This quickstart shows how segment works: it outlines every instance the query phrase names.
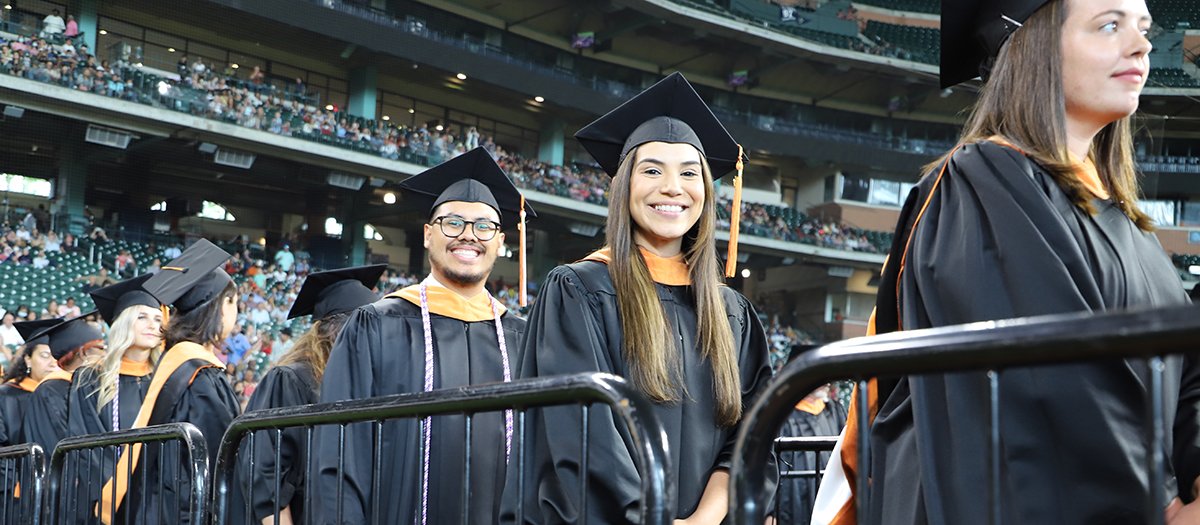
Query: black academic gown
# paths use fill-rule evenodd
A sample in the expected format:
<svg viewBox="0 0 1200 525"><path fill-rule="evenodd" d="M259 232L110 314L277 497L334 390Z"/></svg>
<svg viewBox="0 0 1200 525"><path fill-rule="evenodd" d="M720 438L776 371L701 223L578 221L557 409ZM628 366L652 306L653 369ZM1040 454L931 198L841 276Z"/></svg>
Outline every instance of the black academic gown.
<svg viewBox="0 0 1200 525"><path fill-rule="evenodd" d="M408 300L390 296L354 312L336 342L323 377L320 400L327 402L424 391L424 333L420 308ZM387 420L382 428L381 494L373 498L371 485L372 435L370 423L346 427L344 481L342 491L342 523L371 523L371 503L379 504L379 523L409 524L420 518L422 442L419 420ZM430 318L434 342L434 389L503 381L502 362L493 318L468 322L432 311ZM427 524L460 523L466 448L463 415L450 415L433 418ZM479 524L493 523L499 509L499 499L505 473L504 414L500 413L479 413L472 418L470 523ZM338 427L318 427L319 509L321 523L339 523L336 516L338 487ZM511 366L516 367L516 354L526 322L511 312L503 313L502 324Z"/></svg>
<svg viewBox="0 0 1200 525"><path fill-rule="evenodd" d="M240 404L226 377L224 370L206 348L192 343L180 343L165 352L152 379L151 386L134 426L139 427L181 422L192 423L203 434L211 471L224 432L240 411ZM129 490L116 515L114 523L125 523L126 519L138 524L165 524L188 523L185 518L191 485L185 474L187 470L186 453L177 442L166 442L161 450L156 446L144 447L132 476ZM194 357L177 366L172 362L179 358L170 354L185 351ZM123 456L117 468L117 475L121 475L126 461ZM156 392L153 383L159 381L166 382L161 391ZM141 484L142 469L148 469L147 484Z"/></svg>
<svg viewBox="0 0 1200 525"><path fill-rule="evenodd" d="M232 522L259 523L262 519L271 516L278 510L288 507L294 524L306 523L304 500L306 477L306 431L302 426L282 430L280 446L276 444L274 431L261 431L255 435L254 461L253 470L250 464L250 455L244 451L239 457L239 474L234 492L243 495L247 493L245 487L249 486L252 497L253 520L240 519L244 512L244 500L237 501L231 510L238 518ZM293 363L271 368L263 378L248 401L246 411L297 406L316 403L319 395L319 385L311 367L305 363ZM279 455L278 497L275 493L276 480L275 462L277 445Z"/></svg>
<svg viewBox="0 0 1200 525"><path fill-rule="evenodd" d="M825 403L823 410L815 414L798 409L794 410L785 423L780 435L784 437L837 437L841 432L847 417L846 409L834 399ZM812 505L818 485L818 480L813 478L793 478L780 481L776 518L778 525L809 525L812 512ZM814 471L825 468L830 456L829 452L782 452L780 462L784 469L798 471Z"/></svg>
<svg viewBox="0 0 1200 525"><path fill-rule="evenodd" d="M113 401L111 401L98 411L96 404L99 393L99 370L89 366L75 370L68 399L67 437L97 434L113 431L112 424ZM86 466L75 462L79 478L91 478L91 483L80 479L80 490L87 491L87 487L92 488L86 498L76 496L78 504L74 517L79 518L84 522L94 522L94 503L99 501L102 485L113 475L114 463L112 449L93 450L88 456ZM148 390L151 378L150 369L136 371L128 370L118 374L119 430L128 429L133 425Z"/></svg>
<svg viewBox="0 0 1200 525"><path fill-rule="evenodd" d="M70 373L56 372L44 379L30 396L23 416L23 441L39 443L49 458L60 439L67 437L68 405L68 397L71 386Z"/></svg>
<svg viewBox="0 0 1200 525"><path fill-rule="evenodd" d="M1094 200L1098 212L1094 217L1076 207L1044 170L1012 148L988 142L964 146L954 155L938 183L937 172L925 178L908 196L878 294L876 327L880 333L1017 317L1187 304L1178 276L1154 235L1142 232L1109 201ZM1056 523L1061 524L1140 523L1150 491L1144 439L1151 425L1147 409L1149 373L1143 359L1004 370L1000 375L1002 524ZM989 397L988 379L983 372L880 379L880 410L871 430L872 515L862 523L954 525L987 522ZM1192 483L1200 469L1200 435L1197 422L1200 376L1194 354L1166 358L1166 413L1176 418L1166 451L1174 451L1165 488L1166 496L1190 500ZM910 246L903 272L898 269L906 243ZM924 216L912 226L925 201Z"/></svg>
<svg viewBox="0 0 1200 525"><path fill-rule="evenodd" d="M0 385L0 446L9 446L24 443L24 435L22 432L23 414L33 391L27 390L14 381ZM26 385L30 388L36 388L36 385Z"/></svg>
<svg viewBox="0 0 1200 525"><path fill-rule="evenodd" d="M622 331L613 285L604 262L584 261L556 268L546 277L533 311L523 348L519 376L524 378L600 371L626 377L627 370L622 348ZM688 287L655 284L682 356L682 381L689 395L684 402L654 405L654 414L663 425L674 470L665 474L676 481L678 498L674 517L687 518L696 509L713 470L730 468L737 428L720 427L715 418L711 365L702 358L697 341L697 316ZM578 407L559 407L530 412L526 422L532 430L526 446L526 492L523 496L526 524L576 523L580 519L578 507L581 417ZM640 479L630 450L633 444L625 428L618 426L608 408L595 406L590 414L587 522L613 524L638 522ZM720 288L737 350L744 406L748 407L771 376L765 333L751 304L733 289ZM513 468L506 483L503 523L515 522L516 473Z"/></svg>
<svg viewBox="0 0 1200 525"><path fill-rule="evenodd" d="M31 378L23 382L10 382L0 385L0 447L20 444L25 442L22 435L23 414L32 395L31 389L36 388L36 383ZM0 476L4 481L0 488L4 495L0 498L6 498L11 495L18 482L17 471L11 461L5 461L0 469ZM7 514L0 516L0 521L11 522L16 519L21 506L14 503L19 500L14 499L7 504ZM29 474L25 473L23 479L28 479Z"/></svg>

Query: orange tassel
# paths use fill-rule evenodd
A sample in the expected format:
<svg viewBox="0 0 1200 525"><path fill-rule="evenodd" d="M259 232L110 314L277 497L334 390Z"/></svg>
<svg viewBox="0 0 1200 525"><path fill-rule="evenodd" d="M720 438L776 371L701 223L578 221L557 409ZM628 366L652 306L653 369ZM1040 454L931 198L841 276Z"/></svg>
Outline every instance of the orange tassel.
<svg viewBox="0 0 1200 525"><path fill-rule="evenodd" d="M736 166L736 172L733 179L734 193L731 210L728 249L725 271L725 278L732 278L736 276L741 210L742 186L742 175L744 167L744 157L742 145L738 144L739 151Z"/></svg>
<svg viewBox="0 0 1200 525"><path fill-rule="evenodd" d="M525 258L526 250L526 221L525 198L522 194L520 201L520 224L518 225L519 233L519 306L526 307L528 303L527 292L527 285L526 262Z"/></svg>

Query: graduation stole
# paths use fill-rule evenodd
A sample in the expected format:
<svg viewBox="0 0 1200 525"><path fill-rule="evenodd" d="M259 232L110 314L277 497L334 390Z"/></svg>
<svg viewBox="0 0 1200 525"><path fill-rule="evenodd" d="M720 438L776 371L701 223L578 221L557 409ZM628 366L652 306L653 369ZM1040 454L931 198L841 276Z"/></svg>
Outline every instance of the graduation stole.
<svg viewBox="0 0 1200 525"><path fill-rule="evenodd" d="M39 382L31 377L27 376L20 381L10 380L9 383L22 390L31 393L35 390Z"/></svg>
<svg viewBox="0 0 1200 525"><path fill-rule="evenodd" d="M153 368L148 360L144 362L136 362L127 360L123 358L120 363L118 374L133 377L142 377L152 374ZM114 396L110 405L112 408L111 427L111 431L116 431L120 430L120 388L118 383L118 387L114 391Z"/></svg>
<svg viewBox="0 0 1200 525"><path fill-rule="evenodd" d="M407 287L386 297L402 298L420 306L424 339L424 392L431 392L434 386L433 371L433 337L430 318L431 304L435 307L434 313L466 322L481 322L487 320L480 301L464 299L456 293L440 286L430 288L424 282L419 285ZM422 422L422 436L424 448L421 485L422 489L421 510L421 525L427 525L431 439L431 417L425 417ZM501 357L504 383L511 381L511 371L501 318L506 309L487 292L476 297L486 297L496 331ZM514 425L512 410L505 410L505 434L506 466L511 454L511 445ZM416 293L416 302L411 296ZM436 301L431 303L431 295Z"/></svg>
<svg viewBox="0 0 1200 525"><path fill-rule="evenodd" d="M640 246L637 246L646 264L653 281L660 284L671 286L687 286L691 285L690 275L682 254L672 257L661 257ZM607 246L590 254L581 260L601 262L607 265L611 263L611 247Z"/></svg>
<svg viewBox="0 0 1200 525"><path fill-rule="evenodd" d="M51 372L44 377L42 381L38 383L39 387L41 383L53 380L60 380L65 381L70 384L73 376L71 372L67 372L60 369Z"/></svg>
<svg viewBox="0 0 1200 525"><path fill-rule="evenodd" d="M189 342L181 342L172 347L162 358L152 379L147 394L132 428L143 428L149 425L156 408L157 399L177 371L193 369L187 381L187 385L191 384L202 368L224 368L225 366L211 351L200 345ZM123 446L115 470L114 476L105 483L95 512L104 524L108 525L113 522L112 509L114 500L118 510L124 501L129 488L128 473L137 468L142 448L141 444L133 444L131 454L128 445ZM199 366L185 368L186 363L198 361ZM166 399L168 403L174 403L175 399ZM114 404L114 412L118 408Z"/></svg>

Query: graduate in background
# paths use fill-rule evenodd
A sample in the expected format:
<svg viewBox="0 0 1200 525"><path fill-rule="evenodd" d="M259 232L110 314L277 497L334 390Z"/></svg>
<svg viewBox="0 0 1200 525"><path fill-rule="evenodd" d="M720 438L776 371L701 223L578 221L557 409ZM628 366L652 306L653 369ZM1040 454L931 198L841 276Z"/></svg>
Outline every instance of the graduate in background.
<svg viewBox="0 0 1200 525"><path fill-rule="evenodd" d="M523 198L486 150L477 148L402 182L406 198L430 213L424 228L424 242L432 272L418 285L409 286L354 312L334 346L323 378L320 401L330 402L509 380L525 322L489 294L484 287L505 239L501 225L513 225L522 217ZM448 415L422 421L388 420L383 425L380 494L372 494L372 424L347 427L344 449L339 450L337 427L318 427L320 523L415 523L423 525L459 522L463 505L465 454L464 417ZM470 523L494 523L512 436L512 413L481 413L472 417ZM338 462L342 452L345 458L342 516L337 516ZM372 517L372 504L378 505L379 516Z"/></svg>
<svg viewBox="0 0 1200 525"><path fill-rule="evenodd" d="M149 389L154 364L161 355L163 314L158 300L142 289L142 284L153 274L146 274L90 292L99 314L110 327L107 340L107 354L101 359L87 363L74 371L68 402L67 436L78 436L108 432L131 428ZM94 517L93 504L99 500L101 485L113 474L114 458L110 451L96 449L89 452L89 464L81 471L98 481L87 483L82 480L79 487L91 487L92 492L85 497L80 489L75 517Z"/></svg>
<svg viewBox="0 0 1200 525"><path fill-rule="evenodd" d="M350 315L356 308L376 301L378 297L373 291L387 265L380 264L312 273L307 276L288 315L288 319L311 315L314 323L298 340L293 348L267 372L249 400L245 411L313 404L318 401L321 383L331 349ZM241 518L245 505L231 504L231 511L240 517L232 523L273 523L276 511L280 516L279 523L306 523L303 501L307 474L305 452L306 447L305 428L296 427L282 430L281 442L276 442L274 432L260 432L256 438L254 454L254 470L249 469L250 453L241 454L239 485L234 487L235 492L249 485L254 516L252 520ZM276 447L279 455L279 481L275 479ZM278 496L274 493L276 482L280 488Z"/></svg>
<svg viewBox="0 0 1200 525"><path fill-rule="evenodd" d="M58 369L58 365L50 350L48 335L38 333L64 321L57 319L18 322L13 324L25 342L4 377L0 389L0 447L25 443L22 431L23 417L33 393L40 381ZM25 480L31 479L29 472L18 473L13 462L4 462L0 470L0 476L8 483L0 488L5 498L12 494L13 500L7 507L8 515L0 515L0 522L9 523L15 520L22 507L16 503L20 500L19 490L15 490L19 482L18 476Z"/></svg>
<svg viewBox="0 0 1200 525"><path fill-rule="evenodd" d="M785 423L780 433L780 437L837 437L846 423L846 409L835 399L830 396L831 385L827 384L812 392L794 406L794 410ZM808 525L812 512L812 505L819 482L817 478L797 477L780 483L776 518L778 525ZM814 472L828 464L830 452L797 452L781 452L779 460L786 470ZM797 350L792 349L792 356L797 355Z"/></svg>
<svg viewBox="0 0 1200 525"><path fill-rule="evenodd" d="M24 435L22 431L23 415L31 395L41 381L59 367L49 348L49 337L43 334L34 339L34 335L53 325L60 323L62 319L49 319L13 323L25 342L0 385L0 446L16 445L24 442Z"/></svg>
<svg viewBox="0 0 1200 525"><path fill-rule="evenodd" d="M613 179L605 247L581 261L553 269L542 284L523 345L519 378L604 371L624 377L652 402L666 433L678 496L675 517L687 523L720 524L728 506L728 471L737 428L743 410L771 377L766 336L753 307L742 295L724 285L715 246L716 214L714 182L741 163L741 149L681 74L674 73L575 134ZM581 417L579 407L555 407L532 413L532 435L525 445L527 494L516 494L516 468L509 470L503 521L514 521L513 505L523 497L526 523L552 524L582 522L579 506ZM640 478L635 466L626 429L618 427L607 407L593 407L590 415L587 522L608 524L631 523L638 519Z"/></svg>
<svg viewBox="0 0 1200 525"><path fill-rule="evenodd" d="M1149 72L1151 18L1144 0L943 0L941 82L945 88L984 74L985 82L957 147L944 156L908 195L884 269L869 334L1021 317L1188 304L1177 274L1154 234L1150 218L1139 209L1131 120ZM1162 501L1152 501L1146 441L1153 424L1147 407L1154 390L1147 360L1135 359L1010 369L999 374L999 507L1002 524L1144 523L1146 505L1162 505L1170 522L1197 523L1197 503L1193 503L1200 466L1200 372L1194 355L1165 357L1164 387L1168 468ZM877 379L870 388L872 424L859 429L853 402L841 446L823 481L812 523L957 524L989 522L989 378L984 371ZM869 475L871 516L855 516L856 477ZM859 432L870 432L870 464L860 465L855 445Z"/></svg>
<svg viewBox="0 0 1200 525"><path fill-rule="evenodd" d="M237 399L225 376L225 365L214 355L235 325L237 316L236 288L230 276L221 269L229 254L204 239L200 239L142 284L142 289L163 304L173 307L164 334L166 350L152 377L145 400L131 428L139 428L168 423L187 422L196 426L205 437L210 465L214 462L222 435L240 410ZM186 456L175 441L161 447L123 447L114 475L104 487L98 511L104 523L124 523L127 518L134 523L186 523L188 484L182 474ZM157 469L161 452L163 469L148 476L148 486L140 486L142 468ZM155 509L164 504L168 512L160 514ZM115 517L110 514L114 501L118 509ZM134 474L127 478L130 468Z"/></svg>
<svg viewBox="0 0 1200 525"><path fill-rule="evenodd" d="M49 373L39 384L31 396L23 417L23 427L24 441L40 444L49 455L61 439L68 436L68 402L73 372L88 361L101 359L104 354L105 344L101 332L86 322L88 314L55 324L34 335L35 339L41 336L49 337L48 346L60 369Z"/></svg>

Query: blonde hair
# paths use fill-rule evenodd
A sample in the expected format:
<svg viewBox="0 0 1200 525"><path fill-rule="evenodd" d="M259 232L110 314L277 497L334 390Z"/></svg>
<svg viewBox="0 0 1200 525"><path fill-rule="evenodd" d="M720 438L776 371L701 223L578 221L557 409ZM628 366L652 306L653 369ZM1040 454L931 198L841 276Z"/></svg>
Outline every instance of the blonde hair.
<svg viewBox="0 0 1200 525"><path fill-rule="evenodd" d="M682 365L670 331L662 329L670 324L647 266L634 241L636 226L631 216L630 188L637 149L633 149L620 165L611 185L610 211L607 218L606 241L611 250L611 261L608 268L615 290L624 343L624 354L633 384L652 401L663 403L677 402L688 393L681 383ZM714 418L723 426L733 426L740 420L742 412L741 385L736 350L721 291L723 285L715 245L715 194L711 170L703 156L701 160L705 194L701 214L696 224L683 237L683 252L691 283L689 289L695 302L697 317L697 341L702 357L711 364L713 389L716 397Z"/></svg>
<svg viewBox="0 0 1200 525"><path fill-rule="evenodd" d="M97 373L98 380L97 397L97 409L102 411L104 406L113 400L119 387L119 374L122 359L126 351L132 347L137 337L133 327L138 318L141 309L136 307L129 307L122 311L120 315L116 318L110 328L108 336L108 352L100 362L92 364ZM163 346L160 338L160 344L151 350L150 360L152 364L157 362L163 351Z"/></svg>

